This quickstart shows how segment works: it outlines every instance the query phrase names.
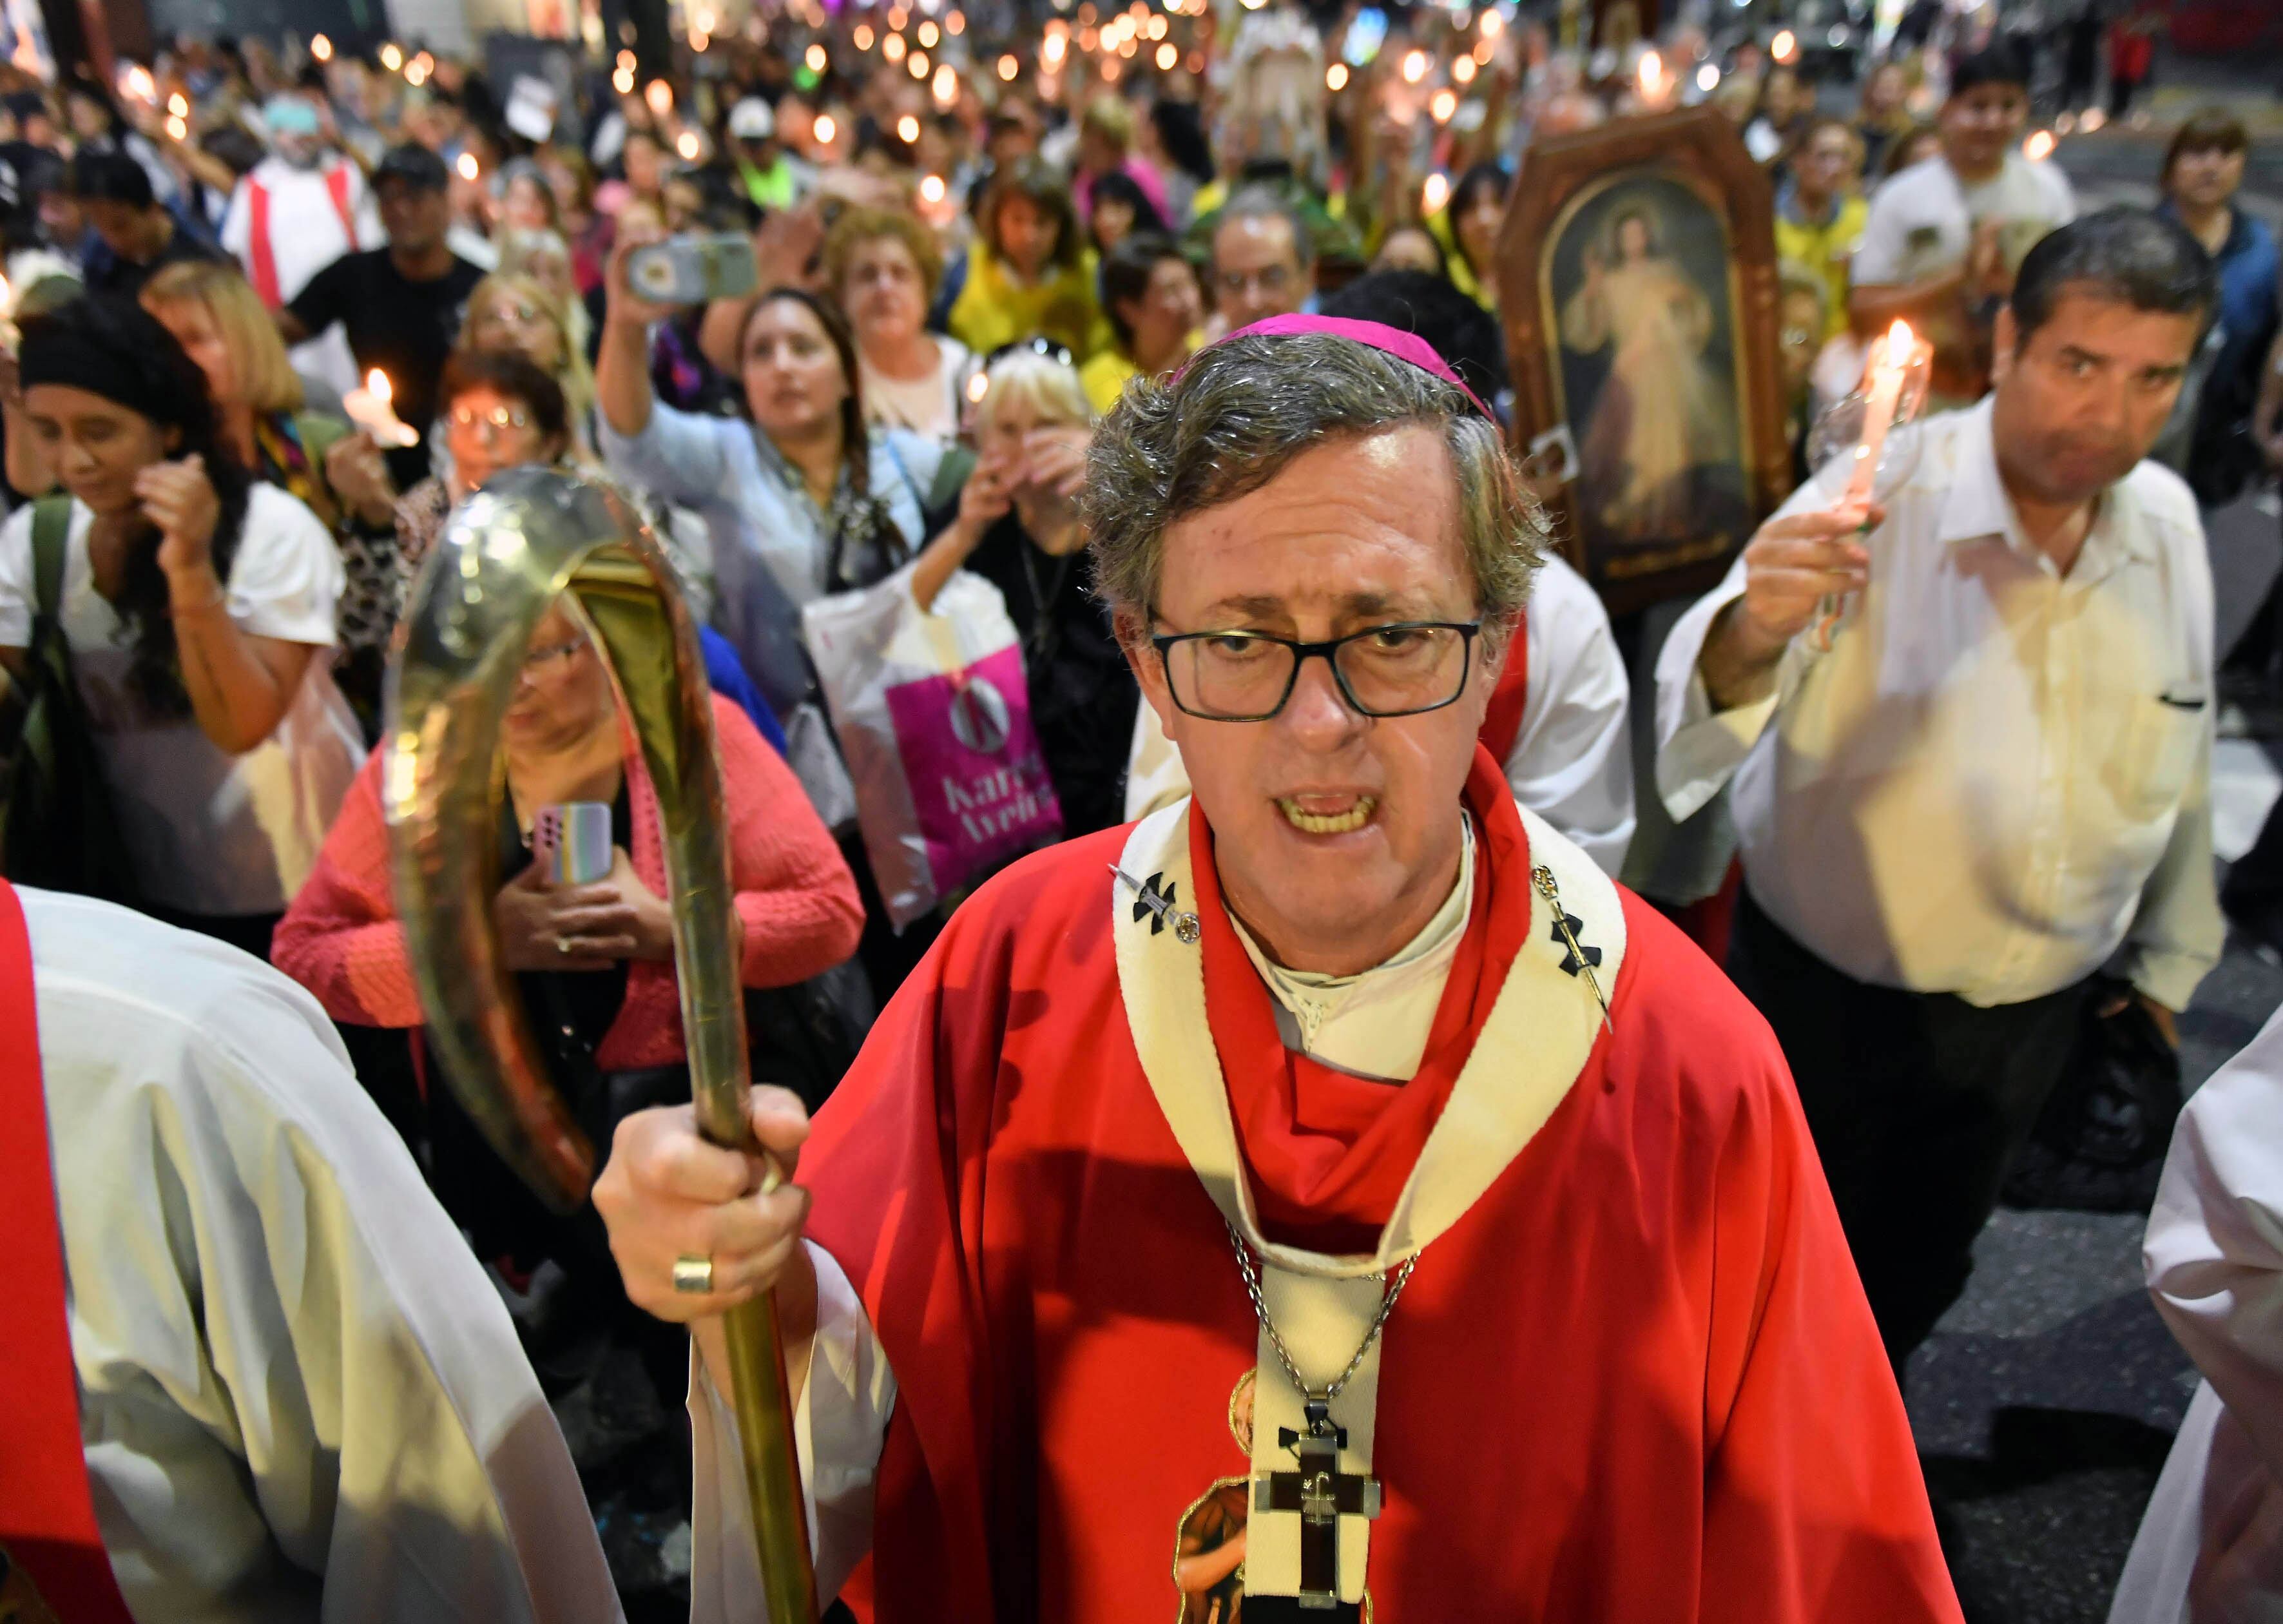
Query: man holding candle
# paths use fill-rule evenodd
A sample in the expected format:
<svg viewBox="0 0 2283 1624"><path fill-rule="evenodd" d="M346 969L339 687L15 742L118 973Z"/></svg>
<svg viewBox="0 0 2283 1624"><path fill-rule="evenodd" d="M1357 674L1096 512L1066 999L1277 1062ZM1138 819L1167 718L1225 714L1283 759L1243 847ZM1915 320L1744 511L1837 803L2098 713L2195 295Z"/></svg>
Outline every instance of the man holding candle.
<svg viewBox="0 0 2283 1624"><path fill-rule="evenodd" d="M2180 227L2142 211L2118 209L2065 226L2030 252L1997 325L1996 387L1980 406L1894 431L1916 462L1881 508L1806 485L1756 535L1724 583L1680 620L1660 656L1658 788L1675 819L1689 816L1731 784L1746 881L1727 968L1774 1027L1792 1069L1873 1308L1897 1370L1965 1285L1973 1243L2085 1019L2108 1010L2093 977L2113 957L2163 1037L2220 949L2209 805L2213 596L2195 502L2180 480L2142 458L2164 423L2215 297L2209 261Z"/></svg>
<svg viewBox="0 0 2283 1624"><path fill-rule="evenodd" d="M452 252L444 239L449 223L448 175L442 160L424 147L407 144L388 152L374 175L373 188L388 244L383 248L346 254L318 272L299 294L277 311L278 325L289 344L300 344L340 324L362 378L378 368L391 385L394 411L421 436L433 418L436 387L456 338L465 302L484 272ZM388 450L389 472L400 490L426 476L429 463L425 441Z"/></svg>

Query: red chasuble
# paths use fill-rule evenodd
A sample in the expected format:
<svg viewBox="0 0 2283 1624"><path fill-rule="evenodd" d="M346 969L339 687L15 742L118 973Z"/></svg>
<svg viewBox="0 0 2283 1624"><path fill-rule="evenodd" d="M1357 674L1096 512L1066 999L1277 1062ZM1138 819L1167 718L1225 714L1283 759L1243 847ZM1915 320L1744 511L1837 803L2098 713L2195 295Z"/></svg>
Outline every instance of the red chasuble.
<svg viewBox="0 0 2283 1624"><path fill-rule="evenodd" d="M885 1011L802 1158L814 1236L845 1267L884 1345L900 1387L879 1476L868 1612L884 1624L951 1620L1146 1624L1292 1615L1242 1593L1247 1518L1256 1572L1266 1565L1247 1449L1258 1333L1227 1234L1234 1221L1264 1246L1351 1245L1419 1261L1384 1333L1367 1448L1385 1509L1368 1526L1367 1597L1378 1620L1536 1620L1571 1624L1958 1620L1906 1423L1780 1054L1765 1024L1694 946L1511 799L1495 761L1480 752L1467 797L1481 834L1477 901L1419 1077L1402 1088L1339 1076L1263 1043L1267 997L1216 910L1209 835L1184 807L1032 856L977 893ZM1191 931L1157 915L1110 873L1113 863L1203 916ZM1615 1031L1608 1031L1555 912L1601 972ZM1556 911L1531 871L1559 878Z"/></svg>

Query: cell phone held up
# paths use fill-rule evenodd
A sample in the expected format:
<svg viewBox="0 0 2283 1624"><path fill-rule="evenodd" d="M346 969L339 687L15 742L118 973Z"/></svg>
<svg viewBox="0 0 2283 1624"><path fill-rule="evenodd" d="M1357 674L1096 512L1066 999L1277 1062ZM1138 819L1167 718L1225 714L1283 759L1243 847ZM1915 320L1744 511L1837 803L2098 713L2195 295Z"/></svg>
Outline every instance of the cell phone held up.
<svg viewBox="0 0 2283 1624"><path fill-rule="evenodd" d="M627 255L627 271L630 290L642 299L656 303L686 306L744 296L754 290L759 277L751 238L738 232L678 237L635 249Z"/></svg>
<svg viewBox="0 0 2283 1624"><path fill-rule="evenodd" d="M552 804L541 808L534 817L531 843L534 863L549 885L575 886L595 883L607 878L612 867L612 809L605 802L580 801Z"/></svg>

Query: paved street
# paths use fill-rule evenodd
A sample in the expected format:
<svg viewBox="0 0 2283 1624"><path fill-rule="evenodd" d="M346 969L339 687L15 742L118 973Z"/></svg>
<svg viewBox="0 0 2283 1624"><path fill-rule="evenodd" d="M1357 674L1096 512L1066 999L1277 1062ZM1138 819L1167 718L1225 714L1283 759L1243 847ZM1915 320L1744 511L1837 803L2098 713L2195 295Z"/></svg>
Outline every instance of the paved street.
<svg viewBox="0 0 2283 1624"><path fill-rule="evenodd" d="M2003 1211L1982 1238L1973 1286L1912 1366L1907 1399L1969 1613L1976 1624L2099 1624L2167 1448L2194 1386L2194 1375L2140 1290L2139 1216ZM2235 940L2181 1024L2188 1082L2193 1087L2247 1042L2283 999L2283 969ZM2207 515L2224 650L2241 630L2283 562L2272 497ZM2065 140L2059 153L2085 203L2152 201L2162 138L2153 130ZM2215 761L2216 839L2224 860L2246 849L2283 783L2270 751L2253 742L2225 741ZM2283 222L2283 138L2268 136L2256 149L2246 201L2272 222Z"/></svg>

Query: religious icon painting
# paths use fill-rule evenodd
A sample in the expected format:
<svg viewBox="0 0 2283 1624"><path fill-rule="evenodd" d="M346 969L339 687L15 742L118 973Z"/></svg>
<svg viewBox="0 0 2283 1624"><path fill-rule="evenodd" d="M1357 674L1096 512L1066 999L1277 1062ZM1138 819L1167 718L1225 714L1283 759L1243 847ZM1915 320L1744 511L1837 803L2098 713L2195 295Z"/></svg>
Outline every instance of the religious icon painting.
<svg viewBox="0 0 2283 1624"><path fill-rule="evenodd" d="M1227 1425L1247 1469L1243 1473L1218 1479L1184 1511L1178 1525L1172 1577L1180 1599L1174 1624L1276 1624L1303 1617L1295 1597L1254 1597L1249 1604L1244 1591L1244 1566L1251 1500L1256 1370L1248 1369L1233 1387L1227 1408ZM1307 1612L1305 1617L1336 1624L1371 1624L1371 1600L1367 1590L1360 1607L1344 1604Z"/></svg>
<svg viewBox="0 0 2283 1624"><path fill-rule="evenodd" d="M1516 449L1559 443L1566 453L1558 461L1535 449L1526 469L1570 556L1616 613L1709 588L1791 483L1782 420L1771 188L1724 116L1711 106L1627 120L1534 144L1526 154L1500 232L1500 308L1516 389Z"/></svg>

